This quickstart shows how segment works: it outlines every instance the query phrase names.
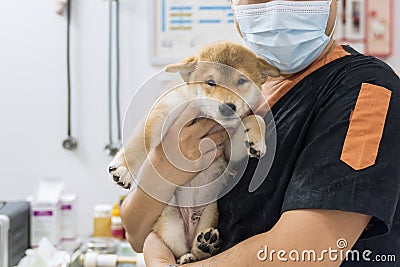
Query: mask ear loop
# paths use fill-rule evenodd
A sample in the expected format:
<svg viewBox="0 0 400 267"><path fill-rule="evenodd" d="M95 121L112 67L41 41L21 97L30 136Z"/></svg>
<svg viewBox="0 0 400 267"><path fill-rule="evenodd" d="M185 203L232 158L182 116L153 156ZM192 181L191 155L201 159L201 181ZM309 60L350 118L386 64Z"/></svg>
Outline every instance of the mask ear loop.
<svg viewBox="0 0 400 267"><path fill-rule="evenodd" d="M337 23L337 16L334 23L334 25L330 34L330 35L328 36L331 40L334 35Z"/></svg>
<svg viewBox="0 0 400 267"><path fill-rule="evenodd" d="M337 22L337 14L335 20L334 25L330 34L330 35L328 36L331 40L333 36L336 28ZM329 5L331 8L332 2L332 0L329 0Z"/></svg>

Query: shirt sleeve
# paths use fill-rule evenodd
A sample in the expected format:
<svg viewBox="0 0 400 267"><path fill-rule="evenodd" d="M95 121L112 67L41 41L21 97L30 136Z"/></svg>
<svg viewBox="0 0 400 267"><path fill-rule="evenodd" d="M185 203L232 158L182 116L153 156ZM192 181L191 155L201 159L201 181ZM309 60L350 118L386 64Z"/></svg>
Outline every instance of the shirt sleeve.
<svg viewBox="0 0 400 267"><path fill-rule="evenodd" d="M345 73L333 86L335 90L329 97L320 102L307 131L302 152L297 161L284 198L282 212L297 209L325 209L355 212L372 216L370 223L360 238L368 238L386 233L390 230L399 199L400 181L400 82L397 76L390 69L377 62L374 67L359 67Z"/></svg>

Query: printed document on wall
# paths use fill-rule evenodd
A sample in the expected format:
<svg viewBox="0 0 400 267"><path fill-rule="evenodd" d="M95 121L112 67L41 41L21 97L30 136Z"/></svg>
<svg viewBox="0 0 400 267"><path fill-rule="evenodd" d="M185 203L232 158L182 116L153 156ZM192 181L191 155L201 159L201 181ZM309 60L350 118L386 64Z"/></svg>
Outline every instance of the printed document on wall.
<svg viewBox="0 0 400 267"><path fill-rule="evenodd" d="M233 11L229 0L152 0L151 12L153 12L152 22L154 31L152 31L155 35L151 36L152 46L152 50L151 59L153 64L163 65L177 62L193 54L202 48L206 44L221 40L228 40L243 44L241 39L235 28Z"/></svg>

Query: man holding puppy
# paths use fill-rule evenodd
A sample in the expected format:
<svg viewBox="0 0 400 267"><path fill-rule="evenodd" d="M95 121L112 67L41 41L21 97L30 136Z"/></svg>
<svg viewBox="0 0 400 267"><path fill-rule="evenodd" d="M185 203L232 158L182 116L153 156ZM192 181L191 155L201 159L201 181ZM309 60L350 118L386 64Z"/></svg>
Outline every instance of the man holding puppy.
<svg viewBox="0 0 400 267"><path fill-rule="evenodd" d="M349 46L340 46L331 38L336 18L337 1L288 1L234 0L233 5L238 30L250 49L282 71L280 78L269 78L264 87L276 125L277 145L273 164L263 183L253 193L248 190L256 167L263 168L262 162L251 158L239 183L226 195L218 201L220 213L219 229L223 242L221 253L206 260L189 264L187 266L329 266L395 266L400 260L400 213L399 208L400 176L400 92L400 81L396 74L385 64L377 59L359 54ZM156 234L151 233L151 228L165 206L147 194L138 187L129 194L122 207L122 218L128 234L128 239L136 251L144 251L147 267L174 266L175 260L173 255ZM170 164L161 147L157 147L143 166L139 179L151 180L156 172L177 186L185 184L194 177L195 173L182 171ZM196 159L201 156L198 147L204 136L199 134L211 130L216 123L207 119L200 119L196 123L183 127L179 136L181 152L189 159ZM223 130L206 137L220 141L229 138ZM175 187L164 189L165 195L172 195ZM195 115L188 111L183 116ZM351 249L349 256L346 260L346 252ZM175 138L168 133L165 138ZM215 155L222 156L220 149Z"/></svg>

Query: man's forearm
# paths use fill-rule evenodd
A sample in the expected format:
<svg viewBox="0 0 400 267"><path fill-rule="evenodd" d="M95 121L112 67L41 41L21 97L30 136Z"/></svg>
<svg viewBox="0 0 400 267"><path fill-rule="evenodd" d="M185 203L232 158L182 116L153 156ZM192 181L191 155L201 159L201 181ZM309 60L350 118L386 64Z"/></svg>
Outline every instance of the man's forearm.
<svg viewBox="0 0 400 267"><path fill-rule="evenodd" d="M143 244L147 236L150 231L152 226L159 216L166 205L160 202L147 195L144 191L139 188L135 188L127 197L124 201L121 208L121 218L122 218L124 227L127 233L127 237L133 249L138 252L142 252L143 248ZM153 212L149 212L150 209Z"/></svg>
<svg viewBox="0 0 400 267"><path fill-rule="evenodd" d="M354 213L338 211L322 210L298 210L284 213L275 227L268 232L254 236L240 243L226 251L214 257L187 265L189 267L227 267L288 266L314 266L335 267L339 266L346 255L346 251L352 248L355 243L370 220L370 216ZM337 242L342 239L345 240L347 246L340 248Z"/></svg>
<svg viewBox="0 0 400 267"><path fill-rule="evenodd" d="M269 266L314 266L335 267L339 266L344 258L339 255L346 255L346 251L352 248L370 220L372 216L357 213L331 210L294 210L283 213L276 225L268 232L254 236L215 256L205 260L185 265L189 267L246 267ZM153 234L149 238L144 252L150 267L163 267L168 263L174 263L174 259L169 249L157 235ZM338 245L338 241L343 239L347 245L341 249Z"/></svg>
<svg viewBox="0 0 400 267"><path fill-rule="evenodd" d="M240 243L226 251L208 259L187 265L187 267L248 267L269 266L273 267L278 266L313 266L336 267L340 265L341 261L330 261L328 256L324 260L319 260L321 252L320 252L314 247L306 248L299 244L295 246L284 245L280 242L273 242L277 239L268 232L250 238ZM302 261L302 251L310 251L315 249L316 261L311 260L309 261ZM292 251L299 251L299 259L295 260L295 254L291 255L292 259L289 259L289 253ZM285 255L281 251L286 251Z"/></svg>
<svg viewBox="0 0 400 267"><path fill-rule="evenodd" d="M271 232L267 232L252 237L238 244L224 252L205 260L184 265L190 267L240 267L277 266L313 266L336 267L340 265L341 261L330 261L328 256L324 259L318 260L320 257L317 246L312 246L307 249L299 242L296 246L293 241L300 237L294 235L286 243L282 238L281 240ZM176 261L170 257L170 253L165 253L167 246L161 246L162 242L160 238L154 238L154 233L152 237L145 241L151 244L152 249L145 249L145 257L147 266L152 267L163 267ZM311 251L316 250L316 260L302 260L302 251ZM289 260L289 255L290 251L299 251L299 260ZM287 255L283 255L280 251L286 251Z"/></svg>
<svg viewBox="0 0 400 267"><path fill-rule="evenodd" d="M162 212L170 198L172 197L176 187L163 179L154 168L147 160L143 165L138 174L139 186L130 193L122 203L121 212L121 217L128 236L128 240L131 244L134 250L138 252L142 252L144 242L152 227Z"/></svg>
<svg viewBox="0 0 400 267"><path fill-rule="evenodd" d="M187 267L248 267L269 266L273 267L277 266L312 266L335 267L339 266L346 255L346 249L342 251L338 250L336 245L327 246L326 248L320 248L316 246L305 247L304 244L299 243L295 244L289 240L288 244L282 244L282 241L276 242L276 238L269 233L264 233L252 237L245 241L220 254L206 260L197 262L187 265ZM293 236L292 240L298 238ZM289 245L291 242L293 245Z"/></svg>

